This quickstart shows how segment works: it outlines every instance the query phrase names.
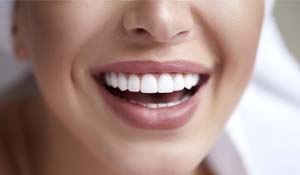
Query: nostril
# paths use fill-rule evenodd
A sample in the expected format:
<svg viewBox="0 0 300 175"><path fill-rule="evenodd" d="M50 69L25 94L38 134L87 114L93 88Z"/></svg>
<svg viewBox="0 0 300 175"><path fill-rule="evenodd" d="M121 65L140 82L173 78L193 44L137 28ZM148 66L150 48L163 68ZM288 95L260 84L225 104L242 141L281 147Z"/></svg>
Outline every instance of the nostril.
<svg viewBox="0 0 300 175"><path fill-rule="evenodd" d="M139 40L143 40L145 41L150 40L148 41L153 40L153 37L146 29L142 28L135 28L128 31L128 36L137 41Z"/></svg>
<svg viewBox="0 0 300 175"><path fill-rule="evenodd" d="M188 31L183 31L179 33L177 34L179 35L185 35L189 33Z"/></svg>
<svg viewBox="0 0 300 175"><path fill-rule="evenodd" d="M179 42L184 40L190 33L190 31L186 30L171 34L165 34L161 33L159 34L153 35L146 29L142 27L137 27L135 28L134 28L127 30L127 35L133 39L137 41L140 40L148 41L167 42Z"/></svg>
<svg viewBox="0 0 300 175"><path fill-rule="evenodd" d="M148 35L151 36L150 34L146 29L142 28L133 28L135 29L128 30L129 37L130 36L135 38L139 38L144 37Z"/></svg>
<svg viewBox="0 0 300 175"><path fill-rule="evenodd" d="M136 30L135 28L135 33L138 34L144 34L148 32L144 29L142 28L137 28Z"/></svg>
<svg viewBox="0 0 300 175"><path fill-rule="evenodd" d="M190 31L181 31L183 32L178 32L177 34L172 36L172 40L175 42L179 42L185 40L188 36L190 33Z"/></svg>
<svg viewBox="0 0 300 175"><path fill-rule="evenodd" d="M181 37L179 38L185 37L191 32L189 31L184 31L180 32L176 35L174 36L177 37Z"/></svg>
<svg viewBox="0 0 300 175"><path fill-rule="evenodd" d="M148 39L152 37L150 33L145 29L140 27L141 28L135 28L127 30L127 34L129 37L130 38L137 41L141 39L145 39L145 42L147 37Z"/></svg>

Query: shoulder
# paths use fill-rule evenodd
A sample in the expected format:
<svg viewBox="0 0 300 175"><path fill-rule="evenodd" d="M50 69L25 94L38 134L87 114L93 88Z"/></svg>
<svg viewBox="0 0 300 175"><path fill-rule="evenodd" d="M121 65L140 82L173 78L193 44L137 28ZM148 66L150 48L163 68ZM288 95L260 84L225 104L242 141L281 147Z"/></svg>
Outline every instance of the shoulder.
<svg viewBox="0 0 300 175"><path fill-rule="evenodd" d="M15 170L14 165L15 167L11 149L12 147L12 138L14 138L14 130L15 128L14 123L16 123L12 120L16 120L18 114L17 105L16 105L11 102L9 103L0 105L0 174L13 174L13 170Z"/></svg>
<svg viewBox="0 0 300 175"><path fill-rule="evenodd" d="M9 154L4 143L1 140L0 143L0 174L16 174L15 168L13 167L15 167L13 161L11 160L10 159L8 155Z"/></svg>
<svg viewBox="0 0 300 175"><path fill-rule="evenodd" d="M0 139L2 140L7 137L15 132L15 130L14 130L16 126L19 122L18 121L22 116L20 115L24 115L24 110L28 104L31 95L30 94L28 88L26 84L27 80L23 80L9 87L4 91L0 94Z"/></svg>
<svg viewBox="0 0 300 175"><path fill-rule="evenodd" d="M16 174L19 166L19 157L26 153L24 143L25 138L24 127L22 119L26 113L26 109L30 104L32 96L33 87L28 79L25 79L16 84L10 87L1 94L0 95L0 142L0 174Z"/></svg>

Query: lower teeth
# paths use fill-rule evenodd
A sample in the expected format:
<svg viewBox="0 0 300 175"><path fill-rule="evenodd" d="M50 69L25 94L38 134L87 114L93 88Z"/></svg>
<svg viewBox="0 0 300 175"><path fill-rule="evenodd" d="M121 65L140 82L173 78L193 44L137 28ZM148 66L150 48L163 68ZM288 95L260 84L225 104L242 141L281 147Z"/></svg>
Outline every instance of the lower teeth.
<svg viewBox="0 0 300 175"><path fill-rule="evenodd" d="M173 102L163 103L144 103L138 102L134 100L126 100L131 103L140 105L145 107L154 109L157 108L172 107L180 104L184 102L190 98L190 95L187 95L185 96L179 100Z"/></svg>

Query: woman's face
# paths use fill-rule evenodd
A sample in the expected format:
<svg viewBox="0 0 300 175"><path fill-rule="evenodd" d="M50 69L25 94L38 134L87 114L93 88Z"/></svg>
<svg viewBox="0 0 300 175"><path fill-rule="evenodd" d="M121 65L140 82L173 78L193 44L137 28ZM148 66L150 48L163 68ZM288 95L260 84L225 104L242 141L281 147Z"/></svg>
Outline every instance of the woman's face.
<svg viewBox="0 0 300 175"><path fill-rule="evenodd" d="M161 172L167 171L178 172L187 172L195 169L206 156L240 98L251 75L263 16L263 0L208 1L202 0L175 1L169 0L117 1L80 0L71 1L63 1L22 3L16 43L16 50L22 50L33 63L33 69L45 101L54 117L59 121L93 152L97 155L99 160L108 168L123 172L134 172L138 171Z"/></svg>

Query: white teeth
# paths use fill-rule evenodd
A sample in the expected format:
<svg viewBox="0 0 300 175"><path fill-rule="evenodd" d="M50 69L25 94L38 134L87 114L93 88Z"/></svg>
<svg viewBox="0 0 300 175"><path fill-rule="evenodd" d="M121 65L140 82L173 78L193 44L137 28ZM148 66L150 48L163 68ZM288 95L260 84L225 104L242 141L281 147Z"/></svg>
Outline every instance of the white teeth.
<svg viewBox="0 0 300 175"><path fill-rule="evenodd" d="M111 83L112 87L117 88L118 86L118 79L116 73L111 73L110 77L111 79Z"/></svg>
<svg viewBox="0 0 300 175"><path fill-rule="evenodd" d="M136 74L132 74L116 73L112 72L110 73L105 73L105 83L109 86L115 88L119 88L122 92L127 90L131 92L152 93L171 93L175 91L179 91L185 88L190 89L198 84L201 80L200 74L185 74L185 75L178 73L173 75L168 73L164 73L160 75L149 74L145 74L140 76ZM181 99L174 102L162 103L144 103L129 99L127 101L131 103L137 104L143 106L147 108L162 108L175 106L185 101L191 97L187 96Z"/></svg>
<svg viewBox="0 0 300 175"><path fill-rule="evenodd" d="M161 75L160 76L158 82L158 92L161 93L170 93L174 91L174 85L173 80L170 74L166 73L165 73Z"/></svg>
<svg viewBox="0 0 300 175"><path fill-rule="evenodd" d="M122 91L126 91L128 88L127 83L127 79L125 75L126 74L120 73L119 73L118 77L118 81L119 89Z"/></svg>
<svg viewBox="0 0 300 175"><path fill-rule="evenodd" d="M144 93L157 93L158 85L157 86L157 81L154 75L152 74L146 74L142 76L141 85L141 92Z"/></svg>
<svg viewBox="0 0 300 175"><path fill-rule="evenodd" d="M193 81L192 86L196 86L198 83L200 79L200 76L197 74L193 74Z"/></svg>
<svg viewBox="0 0 300 175"><path fill-rule="evenodd" d="M127 90L131 92L152 93L171 93L175 91L179 91L185 89L183 88L190 89L197 85L201 78L199 74L185 74L185 75L178 73L173 75L168 73L164 73L160 75L149 74L139 75L135 74L131 74L117 73L112 72L110 73L105 73L105 81L107 85L115 88L119 88L122 92Z"/></svg>
<svg viewBox="0 0 300 175"><path fill-rule="evenodd" d="M139 92L140 90L140 80L138 76L134 74L132 74L129 76L128 83L128 90L131 92Z"/></svg>
<svg viewBox="0 0 300 175"><path fill-rule="evenodd" d="M109 73L105 73L105 81L107 85L112 86L110 74Z"/></svg>
<svg viewBox="0 0 300 175"><path fill-rule="evenodd" d="M144 103L138 102L134 100L127 100L128 102L136 104L143 106L147 108L159 108L172 107L180 104L184 102L190 98L190 96L184 96L183 98L174 102L162 103Z"/></svg>
<svg viewBox="0 0 300 175"><path fill-rule="evenodd" d="M180 102L181 101L177 101L175 102L171 102L167 103L167 106L170 107L178 105Z"/></svg>
<svg viewBox="0 0 300 175"><path fill-rule="evenodd" d="M176 74L173 78L174 90L177 91L183 90L185 86L184 79L182 74Z"/></svg>
<svg viewBox="0 0 300 175"><path fill-rule="evenodd" d="M145 105L147 106L145 107L152 108L157 108L157 104L155 103L149 103Z"/></svg>
<svg viewBox="0 0 300 175"><path fill-rule="evenodd" d="M192 88L193 82L193 75L191 74L187 74L184 76L185 88L190 89Z"/></svg>
<svg viewBox="0 0 300 175"><path fill-rule="evenodd" d="M158 108L167 107L168 105L168 103L158 103L157 106Z"/></svg>

